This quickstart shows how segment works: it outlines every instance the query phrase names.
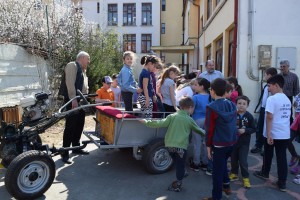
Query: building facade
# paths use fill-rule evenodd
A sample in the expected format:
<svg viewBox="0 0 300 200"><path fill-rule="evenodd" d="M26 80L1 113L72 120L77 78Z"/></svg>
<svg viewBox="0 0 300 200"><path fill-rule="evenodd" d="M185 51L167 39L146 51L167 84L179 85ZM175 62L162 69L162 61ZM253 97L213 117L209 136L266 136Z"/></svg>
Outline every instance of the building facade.
<svg viewBox="0 0 300 200"><path fill-rule="evenodd" d="M85 19L94 28L99 28L104 31L113 31L119 36L119 40L122 44L123 48L122 50L125 51L129 50L135 52L137 55L136 63L134 67L134 71L137 76L143 67L139 64L142 56L155 53L151 50L151 46L156 46L160 44L160 0L117 0L82 0L78 2L82 8Z"/></svg>

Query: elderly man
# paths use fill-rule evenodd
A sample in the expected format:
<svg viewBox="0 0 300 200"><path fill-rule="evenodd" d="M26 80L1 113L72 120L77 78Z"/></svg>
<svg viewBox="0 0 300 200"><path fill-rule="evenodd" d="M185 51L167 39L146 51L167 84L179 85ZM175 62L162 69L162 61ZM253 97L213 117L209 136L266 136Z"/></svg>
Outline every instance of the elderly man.
<svg viewBox="0 0 300 200"><path fill-rule="evenodd" d="M64 97L64 101L65 103L74 97L78 95L76 91L79 89L83 94L88 94L88 79L86 75L86 70L88 65L90 61L90 57L88 53L81 51L77 56L76 62L71 62L67 64L64 71L65 79L62 84L66 83L65 84L65 89L62 93ZM80 140L84 125L85 119L85 113L83 110L79 110L79 112L69 116L66 119L64 132L63 139L63 147L67 147L74 146L80 146ZM61 155L62 157L62 161L68 164L71 164L71 161L69 159L69 152L66 152ZM72 103L67 106L67 111L78 107L78 100L73 100ZM89 152L82 150L73 150L73 154L89 154Z"/></svg>
<svg viewBox="0 0 300 200"><path fill-rule="evenodd" d="M280 69L281 73L280 73L284 78L284 80L283 93L288 97L292 104L293 104L293 96L296 96L299 92L299 80L297 75L296 74L289 71L290 64L288 60L284 60L280 61ZM293 119L291 114L290 122L292 123Z"/></svg>
<svg viewBox="0 0 300 200"><path fill-rule="evenodd" d="M217 78L224 78L224 76L220 71L216 70L215 69L215 62L212 60L207 60L206 63L206 71L201 73L199 76L200 78L204 78L208 80L210 82L211 82Z"/></svg>

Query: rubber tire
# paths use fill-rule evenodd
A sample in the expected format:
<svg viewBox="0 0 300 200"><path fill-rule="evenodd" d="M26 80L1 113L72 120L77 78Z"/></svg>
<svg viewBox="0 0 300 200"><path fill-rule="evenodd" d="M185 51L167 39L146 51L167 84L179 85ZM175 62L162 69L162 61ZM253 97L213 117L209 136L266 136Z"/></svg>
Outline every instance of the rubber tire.
<svg viewBox="0 0 300 200"><path fill-rule="evenodd" d="M171 159L170 163L167 162L165 166L161 169L155 166L154 161L154 159L153 159L155 155L158 151L163 150L167 151L166 147L165 149L164 139L162 138L158 138L153 140L145 147L145 151L143 152L143 156L142 158L144 166L149 173L154 174L161 174L166 172L171 169L174 162L170 155L168 154L169 159Z"/></svg>
<svg viewBox="0 0 300 200"><path fill-rule="evenodd" d="M7 190L11 195L17 199L34 199L39 197L43 195L49 188L52 184L54 180L55 176L55 164L52 158L44 152L35 150L30 150L19 155L12 161L7 170L5 177L5 185ZM47 171L48 175L47 179L43 180L41 184L41 188L36 188L35 191L31 191L25 192L17 183L26 177L19 177L27 169L32 168L32 165L39 165L36 163L42 163L44 167L47 167ZM34 188L27 187L29 190Z"/></svg>

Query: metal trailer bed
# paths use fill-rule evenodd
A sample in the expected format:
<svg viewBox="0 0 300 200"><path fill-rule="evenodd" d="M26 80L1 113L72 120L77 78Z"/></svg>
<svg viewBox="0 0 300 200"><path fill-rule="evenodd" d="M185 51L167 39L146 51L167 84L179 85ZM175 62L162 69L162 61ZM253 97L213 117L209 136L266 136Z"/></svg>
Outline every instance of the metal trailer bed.
<svg viewBox="0 0 300 200"><path fill-rule="evenodd" d="M149 128L139 121L140 120L145 118L141 118L142 113L136 109L132 112L130 114L122 109L115 108L108 106L96 106L96 118L94 118L96 122L95 131L83 131L84 135L100 149L107 149L118 148L121 150L131 148L133 153L133 157L138 160L142 160L145 167L148 172L156 174L163 173L170 169L173 163L173 161L164 145L164 137L166 132L166 128ZM166 113L159 113L164 116Z"/></svg>

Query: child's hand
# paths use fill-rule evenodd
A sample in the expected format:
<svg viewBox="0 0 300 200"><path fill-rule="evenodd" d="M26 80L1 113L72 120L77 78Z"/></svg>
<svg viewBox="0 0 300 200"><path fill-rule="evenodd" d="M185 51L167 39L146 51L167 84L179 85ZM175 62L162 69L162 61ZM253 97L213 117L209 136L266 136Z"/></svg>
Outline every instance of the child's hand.
<svg viewBox="0 0 300 200"><path fill-rule="evenodd" d="M207 147L207 149L208 159L212 160L212 151L211 147Z"/></svg>
<svg viewBox="0 0 300 200"><path fill-rule="evenodd" d="M238 130L239 135L240 134L244 134L245 133L245 129L243 128L239 129Z"/></svg>
<svg viewBox="0 0 300 200"><path fill-rule="evenodd" d="M139 93L143 92L143 89L141 88L137 88L137 93Z"/></svg>

